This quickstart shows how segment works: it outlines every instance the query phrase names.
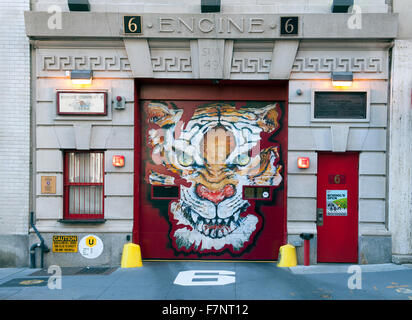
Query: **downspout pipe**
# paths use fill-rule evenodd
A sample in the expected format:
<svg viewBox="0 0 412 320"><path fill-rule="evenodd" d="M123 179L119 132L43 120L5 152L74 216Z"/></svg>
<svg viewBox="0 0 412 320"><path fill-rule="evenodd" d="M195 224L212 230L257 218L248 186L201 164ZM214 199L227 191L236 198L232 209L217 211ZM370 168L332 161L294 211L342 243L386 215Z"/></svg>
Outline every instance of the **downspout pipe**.
<svg viewBox="0 0 412 320"><path fill-rule="evenodd" d="M40 267L43 268L44 266L44 253L46 253L50 251L50 249L45 245L43 237L41 235L35 226L34 221L34 212L30 212L30 225L33 229L35 232L40 241L41 242L33 244L30 248L30 268L35 268L36 263L35 260L35 250L36 248L40 248L41 252L41 263Z"/></svg>

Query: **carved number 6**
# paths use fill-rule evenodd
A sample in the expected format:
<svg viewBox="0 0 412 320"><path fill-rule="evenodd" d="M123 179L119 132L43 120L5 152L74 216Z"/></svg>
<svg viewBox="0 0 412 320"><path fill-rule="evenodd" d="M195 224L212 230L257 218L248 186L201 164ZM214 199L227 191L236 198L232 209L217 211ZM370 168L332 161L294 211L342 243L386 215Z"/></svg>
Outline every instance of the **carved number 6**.
<svg viewBox="0 0 412 320"><path fill-rule="evenodd" d="M293 24L290 24L290 21L293 19L291 18L287 20L284 26L285 32L290 34L291 33L294 31L294 27Z"/></svg>
<svg viewBox="0 0 412 320"><path fill-rule="evenodd" d="M137 24L132 21L137 17L134 17L130 19L128 23L128 27L129 31L133 33L136 32L137 28L138 28Z"/></svg>

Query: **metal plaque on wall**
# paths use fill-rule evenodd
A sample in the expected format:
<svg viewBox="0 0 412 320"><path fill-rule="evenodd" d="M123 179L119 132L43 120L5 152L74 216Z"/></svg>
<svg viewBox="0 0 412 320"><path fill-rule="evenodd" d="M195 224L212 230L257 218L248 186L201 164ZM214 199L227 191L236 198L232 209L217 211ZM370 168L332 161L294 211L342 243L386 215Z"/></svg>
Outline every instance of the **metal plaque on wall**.
<svg viewBox="0 0 412 320"><path fill-rule="evenodd" d="M319 91L314 93L314 113L313 115L315 119L344 119L367 120L367 92L345 92Z"/></svg>

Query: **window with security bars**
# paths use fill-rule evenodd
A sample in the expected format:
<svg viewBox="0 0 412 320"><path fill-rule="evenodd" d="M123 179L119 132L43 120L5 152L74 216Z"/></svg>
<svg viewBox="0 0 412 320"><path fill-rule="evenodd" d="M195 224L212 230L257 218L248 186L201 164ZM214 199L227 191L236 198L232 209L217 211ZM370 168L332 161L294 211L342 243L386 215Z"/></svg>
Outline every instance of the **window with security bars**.
<svg viewBox="0 0 412 320"><path fill-rule="evenodd" d="M64 219L104 219L104 153L101 151L69 151L65 152L64 163Z"/></svg>

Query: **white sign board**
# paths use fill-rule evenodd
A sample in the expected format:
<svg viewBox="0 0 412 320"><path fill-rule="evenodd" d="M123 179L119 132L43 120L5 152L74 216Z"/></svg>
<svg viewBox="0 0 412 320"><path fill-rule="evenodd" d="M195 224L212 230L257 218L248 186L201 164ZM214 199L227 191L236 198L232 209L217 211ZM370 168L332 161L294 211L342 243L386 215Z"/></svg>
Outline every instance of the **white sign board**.
<svg viewBox="0 0 412 320"><path fill-rule="evenodd" d="M65 115L69 114L74 115L107 115L107 110L106 106L107 104L107 92L89 92L61 91L57 91L57 110L59 115Z"/></svg>

